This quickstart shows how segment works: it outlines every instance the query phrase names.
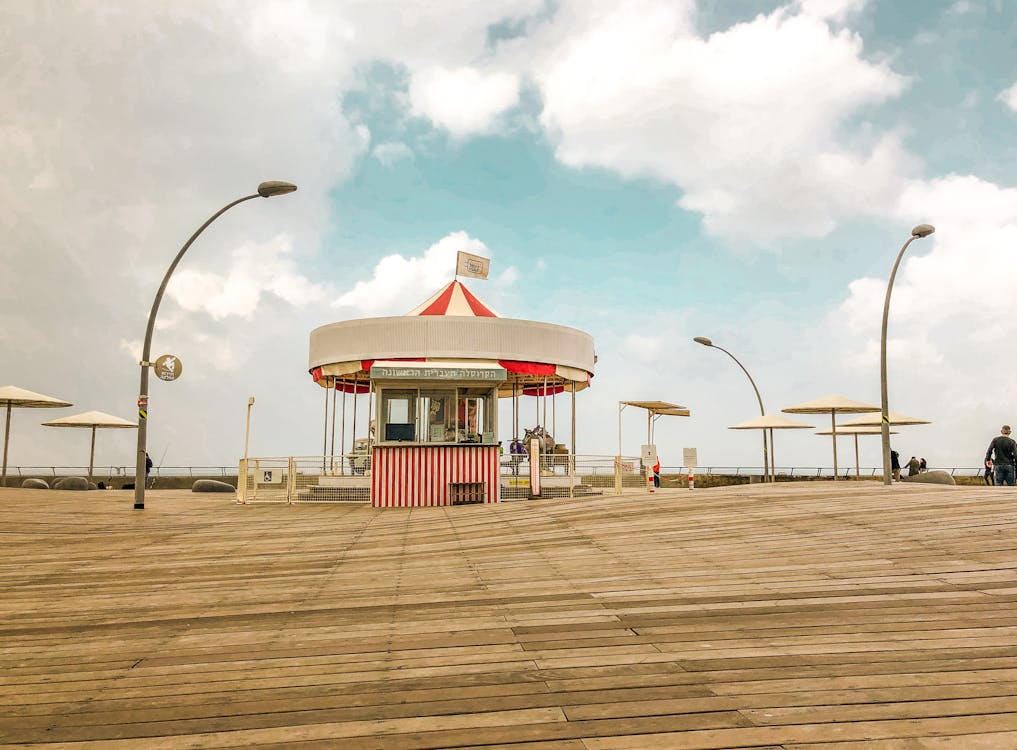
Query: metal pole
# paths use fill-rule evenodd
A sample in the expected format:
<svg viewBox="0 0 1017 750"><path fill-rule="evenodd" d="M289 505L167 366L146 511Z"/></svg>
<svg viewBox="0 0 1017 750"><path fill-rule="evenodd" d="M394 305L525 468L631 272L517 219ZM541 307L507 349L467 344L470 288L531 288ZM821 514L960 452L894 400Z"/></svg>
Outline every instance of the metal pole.
<svg viewBox="0 0 1017 750"><path fill-rule="evenodd" d="M88 476L88 482L91 483L92 479L94 463L96 429L96 425L92 425L91 434L91 441L90 458Z"/></svg>
<svg viewBox="0 0 1017 750"><path fill-rule="evenodd" d="M322 467L322 474L324 474L326 470L327 440L328 438L328 396L327 379L325 379L326 384L324 388L324 407L323 440L323 449L322 454L323 458Z"/></svg>
<svg viewBox="0 0 1017 750"><path fill-rule="evenodd" d="M259 192L236 200L228 204L214 214L194 232L177 254L171 263L161 283L153 302L147 324L140 365L141 369L138 404L139 412L135 480L135 494L134 509L144 509L147 436L148 389L151 348L155 319L164 293L173 272L183 256L197 237L215 220L226 211L242 202L263 196Z"/></svg>
<svg viewBox="0 0 1017 750"><path fill-rule="evenodd" d="M761 412L761 416L765 416L765 409L759 392L754 381L748 371L736 357L724 348L711 343L711 346L724 352L734 360L746 375L755 393ZM763 447L764 479L769 482L770 472L770 467L765 429L763 431Z"/></svg>
<svg viewBox="0 0 1017 750"><path fill-rule="evenodd" d="M3 455L2 479L0 482L0 487L6 486L8 451L12 406L12 403L9 399L7 403L4 444Z"/></svg>
<svg viewBox="0 0 1017 750"><path fill-rule="evenodd" d="M575 381L571 380L571 439L572 447L569 463L570 485L570 498L574 498L574 488L576 472L575 462L576 460L576 422L575 399Z"/></svg>
<svg viewBox="0 0 1017 750"><path fill-rule="evenodd" d="M345 475L345 435L346 397L346 387L344 382L343 395L341 409L342 407L340 435L340 451L341 457L340 470L341 474Z"/></svg>
<svg viewBox="0 0 1017 750"><path fill-rule="evenodd" d="M831 409L831 428L833 444L833 480L838 482L837 444L837 438L835 417L836 409Z"/></svg>
<svg viewBox="0 0 1017 750"><path fill-rule="evenodd" d="M251 416L252 407L255 403L255 399L252 395L248 400L245 434L244 460L247 461L249 456L249 440Z"/></svg>
<svg viewBox="0 0 1017 750"><path fill-rule="evenodd" d="M883 485L888 485L892 484L891 473L891 462L889 432L889 420L886 355L888 315L892 288L898 268L904 253L913 240L927 236L936 230L929 225L918 225L912 231L912 235L903 245L896 258L887 286L883 311L881 331L880 360L881 420L881 441L883 465Z"/></svg>
<svg viewBox="0 0 1017 750"><path fill-rule="evenodd" d="M334 473L335 441L336 406L337 395L336 387L336 378L332 377L332 419L331 440L329 452L330 454L330 471Z"/></svg>
<svg viewBox="0 0 1017 750"><path fill-rule="evenodd" d="M858 435L855 433L854 438L856 461L856 480L860 477L859 449L858 439Z"/></svg>

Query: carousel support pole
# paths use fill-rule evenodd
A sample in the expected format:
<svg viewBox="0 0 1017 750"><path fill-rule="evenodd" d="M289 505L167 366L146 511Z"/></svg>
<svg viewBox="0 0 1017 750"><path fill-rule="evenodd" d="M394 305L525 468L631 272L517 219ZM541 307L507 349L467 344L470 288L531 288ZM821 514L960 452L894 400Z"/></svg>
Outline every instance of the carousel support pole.
<svg viewBox="0 0 1017 750"><path fill-rule="evenodd" d="M332 403L331 434L331 440L329 452L330 454L330 471L334 476L335 467L334 463L335 451L335 434L336 412L336 399L337 395L336 388L336 379L334 376L331 381L332 385Z"/></svg>
<svg viewBox="0 0 1017 750"><path fill-rule="evenodd" d="M328 394L327 379L324 389L324 418L322 462L322 474L324 475L326 471L327 440L328 436Z"/></svg>
<svg viewBox="0 0 1017 750"><path fill-rule="evenodd" d="M342 403L341 408L342 408L340 434L340 452L341 456L340 469L340 474L345 475L345 428L346 406L346 389L344 384Z"/></svg>
<svg viewBox="0 0 1017 750"><path fill-rule="evenodd" d="M355 374L353 384L353 418L351 444L351 453L355 453L358 403L359 379L359 374Z"/></svg>
<svg viewBox="0 0 1017 750"><path fill-rule="evenodd" d="M542 426L543 430L542 445L543 446L542 451L546 456L548 452L547 440L546 437L548 433L547 410L547 377L545 376L543 380L542 394L541 398L543 410L543 419Z"/></svg>
<svg viewBox="0 0 1017 750"><path fill-rule="evenodd" d="M575 467L576 455L576 424L575 401L575 383L574 379L571 383L571 454L569 458L570 490L570 499L574 499L574 488L576 471Z"/></svg>

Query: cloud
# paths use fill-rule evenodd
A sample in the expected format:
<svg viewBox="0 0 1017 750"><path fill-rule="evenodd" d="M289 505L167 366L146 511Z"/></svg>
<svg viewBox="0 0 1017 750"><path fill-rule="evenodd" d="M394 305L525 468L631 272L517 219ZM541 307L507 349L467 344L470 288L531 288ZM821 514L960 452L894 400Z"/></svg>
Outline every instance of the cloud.
<svg viewBox="0 0 1017 750"><path fill-rule="evenodd" d="M445 129L454 136L461 137L490 131L495 125L499 116L519 102L519 80L515 75L501 72L485 72L472 68L465 67L452 70L439 67L433 67L414 72L409 93L413 113L426 118L436 125Z"/></svg>
<svg viewBox="0 0 1017 750"><path fill-rule="evenodd" d="M265 243L246 243L232 252L232 267L224 273L185 269L175 274L167 288L167 294L186 311L203 311L218 320L230 316L251 317L256 311L263 295L271 294L293 306L304 306L322 301L325 296L325 285L313 282L297 270L292 254L292 240L281 235Z"/></svg>
<svg viewBox="0 0 1017 750"><path fill-rule="evenodd" d="M386 255L377 264L370 280L357 282L353 289L341 295L331 306L353 316L398 315L404 314L452 279L455 272L457 254L459 250L491 257L491 252L483 242L470 236L464 231L455 231L431 245L420 257L409 257L399 254Z"/></svg>
<svg viewBox="0 0 1017 750"><path fill-rule="evenodd" d="M894 133L878 133L851 123L868 109L899 95L908 82L882 62L865 60L861 36L846 30L834 31L809 2L801 13L786 7L703 38L694 32L692 10L681 4L642 2L635 13L629 3L579 19L561 12L554 22L572 32L546 30L543 53L531 50L531 72L543 96L542 124L555 141L557 158L573 167L605 167L629 177L649 176L674 184L684 191L680 206L703 214L706 227L713 234L765 238L793 235L822 236L848 216L881 215L915 165ZM849 3L828 3L827 14L855 7Z"/></svg>
<svg viewBox="0 0 1017 750"><path fill-rule="evenodd" d="M406 144L399 142L389 142L376 145L372 151L372 154L380 163L389 168L399 161L413 158L413 152Z"/></svg>
<svg viewBox="0 0 1017 750"><path fill-rule="evenodd" d="M1012 86L998 94L998 99L1013 111L1017 112L1017 81Z"/></svg>

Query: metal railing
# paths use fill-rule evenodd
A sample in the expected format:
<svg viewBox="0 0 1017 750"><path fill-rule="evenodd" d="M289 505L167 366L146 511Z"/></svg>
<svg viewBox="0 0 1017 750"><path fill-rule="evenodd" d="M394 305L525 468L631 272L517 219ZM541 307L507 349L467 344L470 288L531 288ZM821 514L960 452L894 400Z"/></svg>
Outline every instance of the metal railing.
<svg viewBox="0 0 1017 750"><path fill-rule="evenodd" d="M576 484L595 489L614 488L618 491L646 488L645 474L639 456L622 456L616 471L617 456L578 454L572 460L568 454L541 454L542 471L551 476L566 475L571 460ZM295 457L293 497L289 501L304 501L311 495L317 495L319 501L327 501L330 496L341 497L343 492L308 489L322 486L318 477L364 477L370 474L370 456L362 452L338 456ZM52 478L88 475L88 466L66 465L27 466L8 466L7 486L19 486L24 478ZM153 466L151 478L210 478L231 479L239 474L236 466L195 466ZM506 454L501 457L502 485L528 488L529 458L527 454ZM833 467L778 466L774 469L777 477L782 480L832 478ZM763 477L763 471L760 466L696 466L695 476ZM133 480L134 465L105 465L92 467L94 481ZM873 478L882 476L882 467L864 467L858 472L852 467L839 467L838 476L844 478ZM955 477L974 477L982 475L984 467L930 467L929 470L945 471ZM260 461L281 462L270 467L282 470L288 478L290 457L255 459ZM261 497L271 497L274 492L266 485L248 480L247 485ZM662 466L661 475L686 475L689 468L682 466ZM521 481L508 483L510 476ZM343 481L334 484L359 484Z"/></svg>

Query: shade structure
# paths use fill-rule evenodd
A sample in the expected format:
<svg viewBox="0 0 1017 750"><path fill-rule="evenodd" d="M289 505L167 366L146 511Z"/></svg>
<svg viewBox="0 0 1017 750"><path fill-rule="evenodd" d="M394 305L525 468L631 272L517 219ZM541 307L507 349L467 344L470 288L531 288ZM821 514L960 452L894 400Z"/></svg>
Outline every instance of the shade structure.
<svg viewBox="0 0 1017 750"><path fill-rule="evenodd" d="M931 424L930 420L913 417L889 411L888 416L890 426L904 426L926 424ZM842 423L842 427L867 426L881 426L881 413L877 414L866 414Z"/></svg>
<svg viewBox="0 0 1017 750"><path fill-rule="evenodd" d="M95 443L95 436L97 428L118 428L122 429L137 428L137 424L121 418L98 411L88 411L83 413L45 422L42 426L77 428L91 428L91 444L88 475L88 480L91 481L93 472Z"/></svg>
<svg viewBox="0 0 1017 750"><path fill-rule="evenodd" d="M72 403L14 386L2 386L0 390L0 406L6 407L6 417L4 439L2 470L0 477L0 487L5 486L10 430L11 413L13 408L62 408L71 406Z"/></svg>
<svg viewBox="0 0 1017 750"><path fill-rule="evenodd" d="M783 409L784 413L824 414L829 413L831 417L831 433L833 437L833 458L834 480L838 480L837 448L836 439L837 432L836 413L855 413L880 412L882 407L851 400L838 395L831 395L819 399Z"/></svg>
<svg viewBox="0 0 1017 750"><path fill-rule="evenodd" d="M769 431L770 441L770 454L771 468L776 466L773 445L773 429L810 429L815 426L802 423L777 415L764 415L740 423L728 428L741 430L754 429L764 429L764 436ZM772 472L773 476L772 481L776 481L776 473L774 468Z"/></svg>
<svg viewBox="0 0 1017 750"><path fill-rule="evenodd" d="M647 411L647 444L653 444L653 427L655 420L661 416L681 416L686 417L690 416L690 409L685 406L657 400L648 400L646 401L619 401L618 441L619 441L618 455L621 456L621 412L628 406L644 409Z"/></svg>
<svg viewBox="0 0 1017 750"><path fill-rule="evenodd" d="M856 463L856 476L860 476L860 469L858 435L882 435L881 421L877 421L875 424L863 424L865 425L854 424L855 420L841 425L836 434L838 436L854 436L854 440ZM815 433L819 435L833 435L833 430L824 430ZM889 434L898 434L897 431L890 430ZM875 418L881 420L881 414Z"/></svg>

